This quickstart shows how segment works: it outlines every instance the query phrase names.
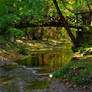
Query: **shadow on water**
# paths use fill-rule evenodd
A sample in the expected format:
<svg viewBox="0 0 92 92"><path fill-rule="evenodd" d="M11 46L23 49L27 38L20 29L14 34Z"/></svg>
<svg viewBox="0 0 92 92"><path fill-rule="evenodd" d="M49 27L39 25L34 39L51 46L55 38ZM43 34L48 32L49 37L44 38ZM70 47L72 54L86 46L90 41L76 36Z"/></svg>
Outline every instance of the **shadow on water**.
<svg viewBox="0 0 92 92"><path fill-rule="evenodd" d="M66 45L65 47L53 49L52 51L44 52L35 52L31 53L29 57L26 59L19 61L17 61L17 62L19 66L10 70L7 71L6 69L2 68L0 68L0 92L49 92L51 91L47 91L45 90L50 88L50 83L51 85L49 78L49 74L50 74L57 70L61 67L67 64L71 59L72 54L72 50L70 48L66 48Z"/></svg>

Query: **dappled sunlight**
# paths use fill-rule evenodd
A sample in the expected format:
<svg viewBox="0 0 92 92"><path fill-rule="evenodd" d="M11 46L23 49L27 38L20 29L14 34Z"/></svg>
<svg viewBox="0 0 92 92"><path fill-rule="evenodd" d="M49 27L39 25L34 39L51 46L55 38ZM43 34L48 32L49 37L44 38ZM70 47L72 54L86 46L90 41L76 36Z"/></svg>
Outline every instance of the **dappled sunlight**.
<svg viewBox="0 0 92 92"><path fill-rule="evenodd" d="M0 92L91 92L92 90L92 4L91 0L0 0Z"/></svg>
<svg viewBox="0 0 92 92"><path fill-rule="evenodd" d="M16 43L23 43L23 41L21 40L16 40Z"/></svg>

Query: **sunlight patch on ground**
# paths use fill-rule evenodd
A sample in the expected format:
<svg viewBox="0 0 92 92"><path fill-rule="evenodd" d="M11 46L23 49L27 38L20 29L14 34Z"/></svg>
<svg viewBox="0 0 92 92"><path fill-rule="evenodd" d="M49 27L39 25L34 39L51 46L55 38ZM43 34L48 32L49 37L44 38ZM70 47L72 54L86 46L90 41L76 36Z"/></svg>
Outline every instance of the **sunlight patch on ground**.
<svg viewBox="0 0 92 92"><path fill-rule="evenodd" d="M31 47L42 48L47 46L44 44L38 43L34 43L29 42L25 43L25 44Z"/></svg>
<svg viewBox="0 0 92 92"><path fill-rule="evenodd" d="M84 49L88 50L92 51L92 50L91 46L90 48L86 48Z"/></svg>
<svg viewBox="0 0 92 92"><path fill-rule="evenodd" d="M16 40L16 43L23 43L23 41L21 40Z"/></svg>

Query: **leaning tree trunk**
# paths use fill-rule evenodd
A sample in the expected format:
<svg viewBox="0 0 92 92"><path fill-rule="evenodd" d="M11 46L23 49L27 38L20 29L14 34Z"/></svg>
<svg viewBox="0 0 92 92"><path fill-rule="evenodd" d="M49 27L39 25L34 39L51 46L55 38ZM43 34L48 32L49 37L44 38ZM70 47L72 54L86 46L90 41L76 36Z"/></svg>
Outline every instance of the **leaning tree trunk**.
<svg viewBox="0 0 92 92"><path fill-rule="evenodd" d="M62 12L61 12L56 0L53 0L53 2L56 8L58 14L60 18L61 24L63 23L64 26L71 39L71 40L76 48L77 46L78 48L78 44L75 38L71 32L70 28L69 28L68 24L63 15Z"/></svg>

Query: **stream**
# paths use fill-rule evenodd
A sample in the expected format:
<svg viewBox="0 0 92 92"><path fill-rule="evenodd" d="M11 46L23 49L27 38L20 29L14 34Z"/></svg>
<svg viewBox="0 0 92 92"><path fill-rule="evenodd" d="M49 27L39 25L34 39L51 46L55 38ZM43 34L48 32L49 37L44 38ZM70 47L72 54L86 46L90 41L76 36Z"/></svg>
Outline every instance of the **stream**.
<svg viewBox="0 0 92 92"><path fill-rule="evenodd" d="M4 67L0 67L0 92L64 92L62 91L54 91L58 88L53 87L55 86L55 82L53 82L51 81L52 73L58 70L63 66L69 63L69 61L71 61L72 54L72 50L66 46L64 46L60 48L53 48L53 50L44 51L40 51L36 52L36 51L30 53L29 57L23 60L16 61L17 65L16 66L12 65L9 65Z"/></svg>

